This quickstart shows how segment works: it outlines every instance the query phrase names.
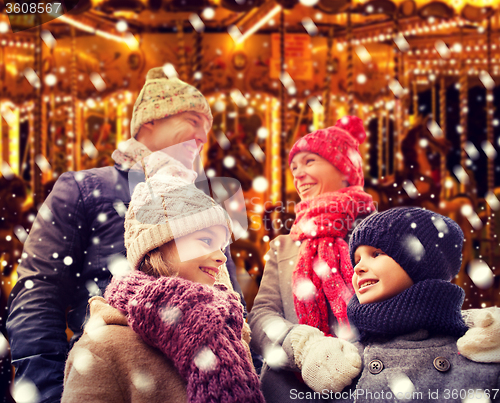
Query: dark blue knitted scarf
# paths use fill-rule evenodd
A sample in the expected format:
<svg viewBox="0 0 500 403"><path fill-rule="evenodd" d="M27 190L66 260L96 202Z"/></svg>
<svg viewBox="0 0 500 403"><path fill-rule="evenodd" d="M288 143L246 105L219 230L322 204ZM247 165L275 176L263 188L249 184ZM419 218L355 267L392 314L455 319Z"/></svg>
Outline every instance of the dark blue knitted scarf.
<svg viewBox="0 0 500 403"><path fill-rule="evenodd" d="M362 342L370 338L393 337L424 329L434 334L447 335L458 337L462 336L468 329L461 316L461 307L466 293L458 286L443 280L429 279L417 283L390 299L378 303L360 304L356 295L350 300L347 309L347 313L350 324L358 330Z"/></svg>

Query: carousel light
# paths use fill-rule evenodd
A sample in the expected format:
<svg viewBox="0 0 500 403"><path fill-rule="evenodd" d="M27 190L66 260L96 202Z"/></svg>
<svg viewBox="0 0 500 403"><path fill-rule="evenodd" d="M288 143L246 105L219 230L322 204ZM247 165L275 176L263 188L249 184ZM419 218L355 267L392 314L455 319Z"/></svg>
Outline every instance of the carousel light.
<svg viewBox="0 0 500 403"><path fill-rule="evenodd" d="M358 74L356 78L357 83L360 84L365 84L367 82L367 78L365 74Z"/></svg>
<svg viewBox="0 0 500 403"><path fill-rule="evenodd" d="M316 5L319 1L320 0L299 0L300 4L305 5L303 6L311 7Z"/></svg>
<svg viewBox="0 0 500 403"><path fill-rule="evenodd" d="M202 17L206 20L210 20L214 18L215 16L215 10L211 7L206 7L202 12Z"/></svg>
<svg viewBox="0 0 500 403"><path fill-rule="evenodd" d="M120 20L116 23L115 27L118 32L122 33L127 31L128 29L128 25L126 21L124 20Z"/></svg>
<svg viewBox="0 0 500 403"><path fill-rule="evenodd" d="M7 22L3 21L1 21L0 24L0 34L4 34L10 31L10 26Z"/></svg>

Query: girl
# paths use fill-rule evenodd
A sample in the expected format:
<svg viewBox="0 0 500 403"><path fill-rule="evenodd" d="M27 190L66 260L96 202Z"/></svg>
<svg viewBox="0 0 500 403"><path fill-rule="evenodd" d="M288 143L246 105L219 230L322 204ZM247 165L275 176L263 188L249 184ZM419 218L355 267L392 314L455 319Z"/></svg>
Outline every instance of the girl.
<svg viewBox="0 0 500 403"><path fill-rule="evenodd" d="M222 251L230 239L231 223L225 211L195 186L179 178L156 175L136 185L125 220L125 243L128 261L133 271L119 279L116 275L106 290L105 298L95 297L90 300L91 317L80 340L70 352L66 366L62 402L215 402L263 402L257 376L251 364L248 347L249 335L244 326L243 309L236 294L224 284L214 284L220 278L229 285L224 266L226 258Z"/></svg>

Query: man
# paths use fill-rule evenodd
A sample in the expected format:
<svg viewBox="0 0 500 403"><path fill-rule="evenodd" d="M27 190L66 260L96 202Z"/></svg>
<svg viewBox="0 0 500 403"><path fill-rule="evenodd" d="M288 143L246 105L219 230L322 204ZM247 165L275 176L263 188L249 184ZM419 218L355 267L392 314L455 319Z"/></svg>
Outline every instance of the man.
<svg viewBox="0 0 500 403"><path fill-rule="evenodd" d="M195 154L203 147L212 124L212 115L207 101L197 89L177 79L167 79L159 67L150 71L134 106L131 127L131 139L113 153L114 167L97 168L79 172L68 172L61 175L41 209L25 243L21 262L18 268L19 279L10 296L10 310L7 326L12 352L13 364L16 368L16 384L34 383L39 393L40 402L59 402L62 392L65 360L72 344L80 337L89 297L105 290L114 271L124 268L124 216L130 199L128 171L134 165L155 152L180 143L188 144L173 156L191 170ZM228 267L235 289L241 293L236 281L234 265L227 251ZM74 334L70 345L67 341L66 322Z"/></svg>

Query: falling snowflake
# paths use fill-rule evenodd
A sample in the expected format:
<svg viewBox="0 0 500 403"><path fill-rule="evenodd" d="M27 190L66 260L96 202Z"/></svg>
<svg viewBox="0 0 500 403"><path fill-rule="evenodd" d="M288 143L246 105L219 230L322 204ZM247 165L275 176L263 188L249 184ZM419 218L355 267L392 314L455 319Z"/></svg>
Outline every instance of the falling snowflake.
<svg viewBox="0 0 500 403"><path fill-rule="evenodd" d="M14 232L20 242L24 243L28 236L28 234L25 228L20 225L18 225L14 227Z"/></svg>
<svg viewBox="0 0 500 403"><path fill-rule="evenodd" d="M217 368L218 362L217 358L213 352L209 347L204 347L194 356L194 364L202 371L211 371Z"/></svg>
<svg viewBox="0 0 500 403"><path fill-rule="evenodd" d="M316 288L310 279L302 279L298 281L294 291L295 296L300 300L303 301L307 301L315 298L316 294Z"/></svg>
<svg viewBox="0 0 500 403"><path fill-rule="evenodd" d="M89 350L79 347L75 347L73 354L74 359L73 362L73 366L78 373L82 375L89 374L92 369L94 358L92 354Z"/></svg>
<svg viewBox="0 0 500 403"><path fill-rule="evenodd" d="M330 268L326 262L320 259L316 259L313 263L313 269L318 276L322 279L326 278L329 274L330 270Z"/></svg>
<svg viewBox="0 0 500 403"><path fill-rule="evenodd" d="M67 266L70 266L73 262L73 258L71 256L67 256L63 259L63 263Z"/></svg>
<svg viewBox="0 0 500 403"><path fill-rule="evenodd" d="M432 221L434 225L439 232L443 234L447 234L449 231L448 227L444 220L440 217L432 217ZM440 235L439 237L441 238L444 236Z"/></svg>
<svg viewBox="0 0 500 403"><path fill-rule="evenodd" d="M278 345L274 345L266 350L264 353L264 358L266 362L270 367L274 369L278 369L282 367L287 363L288 359L286 352L284 351L282 347Z"/></svg>
<svg viewBox="0 0 500 403"><path fill-rule="evenodd" d="M161 320L167 325L170 326L176 325L180 320L182 316L182 313L180 309L176 307L165 307L159 310L159 312Z"/></svg>
<svg viewBox="0 0 500 403"><path fill-rule="evenodd" d="M403 183L403 188L406 192L410 198L414 199L418 197L418 191L417 189L411 180L405 180Z"/></svg>
<svg viewBox="0 0 500 403"><path fill-rule="evenodd" d="M42 217L44 221L49 222L51 222L53 219L53 215L51 211L47 205L45 204L43 204L38 213Z"/></svg>
<svg viewBox="0 0 500 403"><path fill-rule="evenodd" d="M468 267L467 272L472 281L478 288L483 289L488 289L493 285L494 279L493 273L487 263L481 260L475 259L470 262Z"/></svg>
<svg viewBox="0 0 500 403"><path fill-rule="evenodd" d="M32 280L29 280L25 281L24 285L26 289L32 289L34 286L34 282Z"/></svg>
<svg viewBox="0 0 500 403"><path fill-rule="evenodd" d="M407 252L416 260L414 261L420 261L424 255L425 254L425 250L422 244L418 238L416 236L409 234L402 241L402 243Z"/></svg>
<svg viewBox="0 0 500 403"><path fill-rule="evenodd" d="M462 399L462 403L491 403L491 401L489 397L489 390L487 391L483 390L479 388L477 388L473 389L474 392L472 396L471 395L467 395L466 399Z"/></svg>
<svg viewBox="0 0 500 403"><path fill-rule="evenodd" d="M97 220L102 223L106 222L107 220L107 215L105 213L101 213L97 216Z"/></svg>
<svg viewBox="0 0 500 403"><path fill-rule="evenodd" d="M123 218L125 215L127 211L127 208L123 202L123 201L117 199L113 204L113 206L118 215Z"/></svg>
<svg viewBox="0 0 500 403"><path fill-rule="evenodd" d="M270 340L274 342L278 340L288 329L288 327L283 319L279 318L273 318L265 323L263 327L264 332Z"/></svg>
<svg viewBox="0 0 500 403"><path fill-rule="evenodd" d="M114 277L122 277L128 274L131 270L130 266L127 260L124 256L120 254L116 254L111 256L108 260L108 269Z"/></svg>
<svg viewBox="0 0 500 403"><path fill-rule="evenodd" d="M1 332L0 334L0 356L2 357L6 357L8 353L9 349L9 344L7 340L3 334Z"/></svg>
<svg viewBox="0 0 500 403"><path fill-rule="evenodd" d="M89 296L93 296L100 295L100 290L98 286L95 281L91 280L88 280L85 284L86 287L89 293Z"/></svg>
<svg viewBox="0 0 500 403"><path fill-rule="evenodd" d="M131 375L131 379L132 383L135 387L135 388L144 393L144 392L148 392L152 391L155 385L154 384L154 378L149 374L147 374L143 372L133 372Z"/></svg>
<svg viewBox="0 0 500 403"><path fill-rule="evenodd" d="M390 376L389 381L389 386L391 390L398 400L412 400L413 394L415 390L415 386L406 374L402 373L397 373Z"/></svg>
<svg viewBox="0 0 500 403"><path fill-rule="evenodd" d="M23 379L15 383L12 396L17 403L38 403L40 399L39 391L33 382L28 379L29 378L24 377Z"/></svg>

